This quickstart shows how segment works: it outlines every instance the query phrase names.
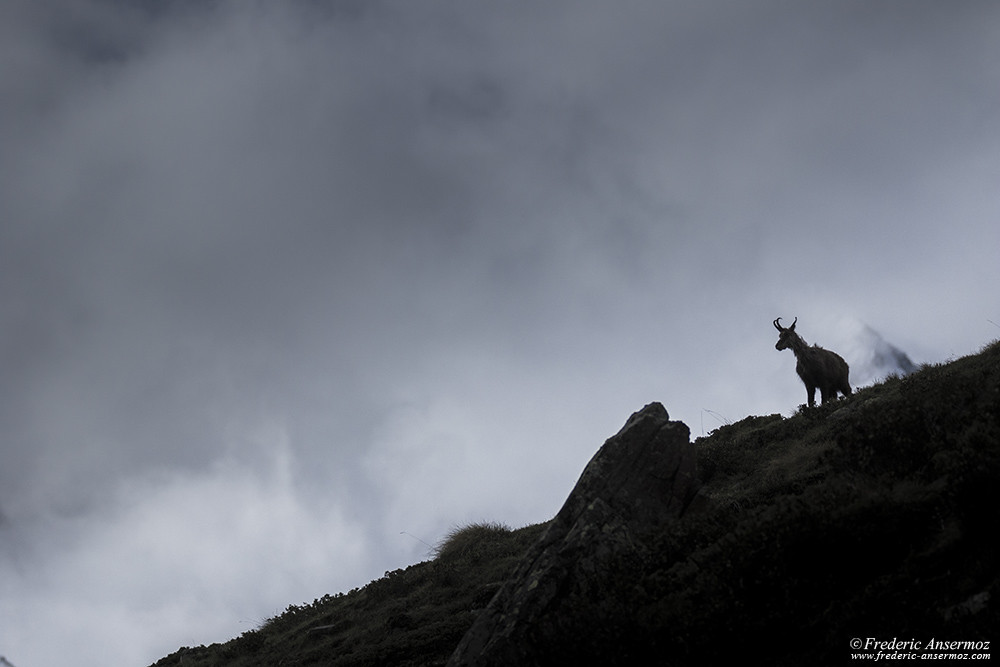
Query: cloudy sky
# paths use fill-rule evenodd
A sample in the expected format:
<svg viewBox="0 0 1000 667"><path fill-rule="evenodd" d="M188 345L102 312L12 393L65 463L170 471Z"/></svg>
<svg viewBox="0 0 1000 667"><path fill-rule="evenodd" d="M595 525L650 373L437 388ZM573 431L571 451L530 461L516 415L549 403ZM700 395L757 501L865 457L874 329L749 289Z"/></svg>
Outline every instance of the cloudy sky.
<svg viewBox="0 0 1000 667"><path fill-rule="evenodd" d="M849 351L857 328L868 324L920 364L969 354L1000 334L1000 6L993 2L861 1L422 2L13 0L0 5L0 654L16 665L146 665L180 646L225 641L294 604L365 584L385 571L423 560L450 527L483 519L519 525L550 519L597 448L645 403L659 400L697 435L750 414L791 413L806 399L790 353L775 352L774 317L797 318L807 341Z"/></svg>

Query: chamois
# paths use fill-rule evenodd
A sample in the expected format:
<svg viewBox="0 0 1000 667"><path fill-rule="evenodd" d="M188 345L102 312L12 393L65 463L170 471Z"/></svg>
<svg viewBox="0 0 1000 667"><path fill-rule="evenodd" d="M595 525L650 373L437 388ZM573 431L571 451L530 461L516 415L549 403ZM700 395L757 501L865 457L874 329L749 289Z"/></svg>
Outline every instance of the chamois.
<svg viewBox="0 0 1000 667"><path fill-rule="evenodd" d="M778 351L790 348L797 358L796 371L806 387L809 407L815 407L815 390L819 387L822 403L835 399L839 391L845 396L850 396L852 392L849 382L849 366L838 354L815 345L810 346L795 332L796 318L791 326L785 328L780 325L780 317L772 322L780 335L775 347Z"/></svg>

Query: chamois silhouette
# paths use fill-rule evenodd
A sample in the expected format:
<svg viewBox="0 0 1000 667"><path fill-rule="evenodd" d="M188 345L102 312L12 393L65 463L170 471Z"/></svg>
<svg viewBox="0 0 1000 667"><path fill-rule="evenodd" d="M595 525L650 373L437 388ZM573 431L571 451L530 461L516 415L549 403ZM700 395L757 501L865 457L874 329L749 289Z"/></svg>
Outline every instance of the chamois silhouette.
<svg viewBox="0 0 1000 667"><path fill-rule="evenodd" d="M806 386L809 408L815 405L815 391L819 387L822 403L835 399L838 392L846 396L853 394L849 382L849 365L838 354L815 345L810 346L795 332L796 318L791 326L785 328L780 325L780 317L772 322L779 333L779 338L775 346L777 350L791 349L797 358L796 372Z"/></svg>

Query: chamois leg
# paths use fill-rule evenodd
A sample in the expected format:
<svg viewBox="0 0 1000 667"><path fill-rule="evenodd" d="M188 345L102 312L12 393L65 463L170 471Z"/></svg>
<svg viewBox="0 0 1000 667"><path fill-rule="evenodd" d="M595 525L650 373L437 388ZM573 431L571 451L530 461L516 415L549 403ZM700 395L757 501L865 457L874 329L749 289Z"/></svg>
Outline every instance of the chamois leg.
<svg viewBox="0 0 1000 667"><path fill-rule="evenodd" d="M807 385L808 407L814 407L815 403L815 393L816 387L812 385Z"/></svg>

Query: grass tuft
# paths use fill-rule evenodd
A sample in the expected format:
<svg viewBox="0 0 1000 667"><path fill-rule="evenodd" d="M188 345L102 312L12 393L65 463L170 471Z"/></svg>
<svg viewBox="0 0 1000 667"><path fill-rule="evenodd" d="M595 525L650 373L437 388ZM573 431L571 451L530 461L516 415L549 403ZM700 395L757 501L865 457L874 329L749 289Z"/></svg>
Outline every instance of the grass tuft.
<svg viewBox="0 0 1000 667"><path fill-rule="evenodd" d="M442 563L459 564L475 564L487 559L508 555L510 542L507 538L512 529L505 524L496 522L479 522L452 529L440 544L435 548L434 555L435 559Z"/></svg>

